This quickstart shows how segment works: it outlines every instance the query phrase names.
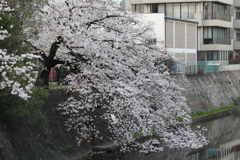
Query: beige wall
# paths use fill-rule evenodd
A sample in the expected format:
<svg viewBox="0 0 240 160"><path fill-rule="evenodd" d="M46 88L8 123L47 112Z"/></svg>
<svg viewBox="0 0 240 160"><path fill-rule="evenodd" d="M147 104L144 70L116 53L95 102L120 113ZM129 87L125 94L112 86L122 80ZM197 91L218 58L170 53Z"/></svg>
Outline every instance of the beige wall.
<svg viewBox="0 0 240 160"><path fill-rule="evenodd" d="M240 0L234 0L234 5L236 6L240 6Z"/></svg>
<svg viewBox="0 0 240 160"><path fill-rule="evenodd" d="M166 22L166 42L168 45L168 50L173 53L174 53L176 58L179 58L184 60L185 61L196 61L197 59L197 24L184 21L180 21L169 19L167 19Z"/></svg>
<svg viewBox="0 0 240 160"><path fill-rule="evenodd" d="M175 48L185 48L185 32L186 34L185 29L185 23L179 22L175 22Z"/></svg>
<svg viewBox="0 0 240 160"><path fill-rule="evenodd" d="M192 24L187 24L187 48L191 49L195 49L196 47L196 37L197 39L196 35L197 37L196 30L196 25Z"/></svg>
<svg viewBox="0 0 240 160"><path fill-rule="evenodd" d="M181 21L167 20L166 23L166 42L169 46L171 48L179 48L196 49L197 47L197 24L193 23L190 23Z"/></svg>
<svg viewBox="0 0 240 160"><path fill-rule="evenodd" d="M175 57L184 61L186 61L185 54L186 53L175 53Z"/></svg>
<svg viewBox="0 0 240 160"><path fill-rule="evenodd" d="M173 40L173 21L167 21L166 24L166 42L168 46L168 47L173 48L174 47Z"/></svg>
<svg viewBox="0 0 240 160"><path fill-rule="evenodd" d="M196 54L188 53L187 54L187 61L197 61L197 58Z"/></svg>
<svg viewBox="0 0 240 160"><path fill-rule="evenodd" d="M193 61L197 61L197 54L193 53L175 53L175 57L181 60L190 62Z"/></svg>

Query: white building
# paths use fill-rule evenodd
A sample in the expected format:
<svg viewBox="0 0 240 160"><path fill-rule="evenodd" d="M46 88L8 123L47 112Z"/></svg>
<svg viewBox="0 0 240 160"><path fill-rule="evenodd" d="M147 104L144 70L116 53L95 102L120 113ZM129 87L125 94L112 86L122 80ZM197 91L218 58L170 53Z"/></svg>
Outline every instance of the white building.
<svg viewBox="0 0 240 160"><path fill-rule="evenodd" d="M121 8L120 10L123 11L130 11L131 9L131 5L129 0L112 0L115 1L120 4Z"/></svg>
<svg viewBox="0 0 240 160"><path fill-rule="evenodd" d="M189 20L170 17L166 17L164 13L154 13L150 14L144 14L145 18L155 23L153 27L154 30L156 35L156 40L157 44L161 44L167 42L166 45L167 43L168 50L174 54L176 58L182 59L184 61L197 61L197 30L198 22L194 20Z"/></svg>
<svg viewBox="0 0 240 160"><path fill-rule="evenodd" d="M165 33L165 39L164 39L169 46L169 50L175 53L176 57L183 57L187 61L195 59L193 55L197 49L197 61L217 61L222 64L228 64L228 57L234 57L240 50L240 20L240 0L130 0L132 7L132 11L147 14L164 14L166 26L163 29ZM190 27L191 25L195 26L197 24L197 30L195 33L194 27ZM197 42L193 41L197 36ZM154 20L158 23L159 19ZM194 21L198 22L194 25ZM193 45L197 44L197 46Z"/></svg>

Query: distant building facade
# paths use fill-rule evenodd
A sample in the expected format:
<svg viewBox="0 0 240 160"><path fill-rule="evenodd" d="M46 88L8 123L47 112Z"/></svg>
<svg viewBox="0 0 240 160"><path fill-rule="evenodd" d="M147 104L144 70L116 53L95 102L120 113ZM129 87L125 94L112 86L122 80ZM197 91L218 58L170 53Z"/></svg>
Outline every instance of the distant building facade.
<svg viewBox="0 0 240 160"><path fill-rule="evenodd" d="M182 58L186 61L195 59L199 61L217 61L221 64L228 64L228 58L234 58L236 54L240 54L240 0L129 0L131 4L131 11L142 13L146 15L164 14L165 26L158 29L164 30L165 35L161 38L168 44L169 50L173 52L177 58ZM160 19L154 19L149 18L149 20L153 20L157 24Z"/></svg>
<svg viewBox="0 0 240 160"><path fill-rule="evenodd" d="M194 20L189 20L181 19L170 17L166 17L164 13L154 13L150 14L144 14L144 17L148 20L149 20L156 23L152 26L155 32L156 43L157 45L161 45L166 43L168 50L174 54L176 58L178 58L184 61L197 61L197 30L198 22Z"/></svg>
<svg viewBox="0 0 240 160"><path fill-rule="evenodd" d="M121 8L120 10L123 11L131 11L131 5L129 0L112 0L115 1L120 4Z"/></svg>

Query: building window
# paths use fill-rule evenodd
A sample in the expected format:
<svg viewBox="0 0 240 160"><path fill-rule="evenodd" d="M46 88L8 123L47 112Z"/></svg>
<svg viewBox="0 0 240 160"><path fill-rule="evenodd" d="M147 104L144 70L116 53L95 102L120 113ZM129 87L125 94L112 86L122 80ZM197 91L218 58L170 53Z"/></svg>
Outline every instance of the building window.
<svg viewBox="0 0 240 160"><path fill-rule="evenodd" d="M181 3L181 18L186 19L190 18L188 16L189 11L188 4L189 3Z"/></svg>
<svg viewBox="0 0 240 160"><path fill-rule="evenodd" d="M202 28L204 29L204 44L213 44L213 40L212 27L206 27Z"/></svg>
<svg viewBox="0 0 240 160"><path fill-rule="evenodd" d="M203 44L225 44L229 45L231 44L230 33L230 29L226 28L218 27L204 27L203 30Z"/></svg>
<svg viewBox="0 0 240 160"><path fill-rule="evenodd" d="M165 13L165 4L151 4L151 9L150 13Z"/></svg>
<svg viewBox="0 0 240 160"><path fill-rule="evenodd" d="M197 56L197 61L205 61L205 52L203 51L198 51Z"/></svg>
<svg viewBox="0 0 240 160"><path fill-rule="evenodd" d="M158 4L152 4L151 7L151 13L158 13Z"/></svg>
<svg viewBox="0 0 240 160"><path fill-rule="evenodd" d="M140 4L133 4L132 6L131 4L132 10L132 12L143 13L144 13L144 5Z"/></svg>
<svg viewBox="0 0 240 160"><path fill-rule="evenodd" d="M167 3L166 6L166 15L167 17L171 17L185 19L192 19L194 18L194 14L196 10L195 7L195 3Z"/></svg>
<svg viewBox="0 0 240 160"><path fill-rule="evenodd" d="M236 41L240 41L240 33L236 33Z"/></svg>
<svg viewBox="0 0 240 160"><path fill-rule="evenodd" d="M229 59L233 59L233 51L228 51L228 57Z"/></svg>
<svg viewBox="0 0 240 160"><path fill-rule="evenodd" d="M236 14L236 19L240 19L240 12L237 11Z"/></svg>
<svg viewBox="0 0 240 160"><path fill-rule="evenodd" d="M207 51L207 60L219 60L219 51Z"/></svg>
<svg viewBox="0 0 240 160"><path fill-rule="evenodd" d="M181 14L181 9L180 5L181 7L180 3L174 3L173 7L174 11L173 9L174 17L177 18L182 18L180 12Z"/></svg>
<svg viewBox="0 0 240 160"><path fill-rule="evenodd" d="M229 5L219 4L221 3L209 2L205 2L203 6L204 6L204 15L204 19L209 20L216 19L226 21L231 21L230 8L230 6Z"/></svg>
<svg viewBox="0 0 240 160"><path fill-rule="evenodd" d="M173 4L166 4L166 16L169 17L174 17L173 10Z"/></svg>

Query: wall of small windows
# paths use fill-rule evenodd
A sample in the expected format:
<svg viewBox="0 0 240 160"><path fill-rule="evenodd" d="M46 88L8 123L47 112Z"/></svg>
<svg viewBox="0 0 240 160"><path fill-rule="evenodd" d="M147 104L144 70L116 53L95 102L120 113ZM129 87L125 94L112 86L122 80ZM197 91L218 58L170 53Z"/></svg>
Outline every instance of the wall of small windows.
<svg viewBox="0 0 240 160"><path fill-rule="evenodd" d="M219 60L219 51L207 51L207 58L208 62L210 60Z"/></svg>
<svg viewBox="0 0 240 160"><path fill-rule="evenodd" d="M229 5L225 5L220 3L210 2L204 2L204 12L207 13L219 13L226 14L230 14L230 7Z"/></svg>
<svg viewBox="0 0 240 160"><path fill-rule="evenodd" d="M204 13L203 18L206 20L219 19L217 20L231 21L230 8L230 6L228 5L223 4L214 2L204 2L203 7L204 7L203 9Z"/></svg>
<svg viewBox="0 0 240 160"><path fill-rule="evenodd" d="M233 51L229 50L231 51L198 51L197 56L197 61L218 61L227 60L229 58L233 58L234 54L233 56Z"/></svg>
<svg viewBox="0 0 240 160"><path fill-rule="evenodd" d="M204 41L203 39L203 44L227 44L231 43L230 34L230 29L226 28L218 27L203 27L203 35Z"/></svg>
<svg viewBox="0 0 240 160"><path fill-rule="evenodd" d="M196 11L196 3L175 3L159 4L155 3L157 4L150 4L151 6L150 13L166 13L166 16L171 17L185 19L192 19L194 18L194 14Z"/></svg>
<svg viewBox="0 0 240 160"><path fill-rule="evenodd" d="M166 15L170 17L186 19L192 19L194 18L194 14L196 11L196 3L168 3L170 4L166 4Z"/></svg>

